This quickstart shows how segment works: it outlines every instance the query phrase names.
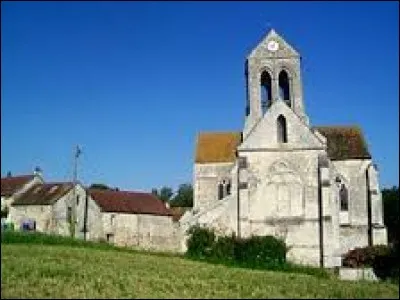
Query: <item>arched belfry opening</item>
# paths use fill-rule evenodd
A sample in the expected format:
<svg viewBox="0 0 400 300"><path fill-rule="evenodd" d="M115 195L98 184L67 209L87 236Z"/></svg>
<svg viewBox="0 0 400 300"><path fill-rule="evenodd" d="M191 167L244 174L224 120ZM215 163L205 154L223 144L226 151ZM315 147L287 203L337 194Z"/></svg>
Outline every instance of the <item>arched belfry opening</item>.
<svg viewBox="0 0 400 300"><path fill-rule="evenodd" d="M261 75L260 83L261 93L261 104L262 114L266 114L265 113L270 106L272 101L272 80L270 75L267 71L263 71Z"/></svg>
<svg viewBox="0 0 400 300"><path fill-rule="evenodd" d="M278 143L287 143L287 126L285 117L283 115L279 115L277 119L277 139Z"/></svg>
<svg viewBox="0 0 400 300"><path fill-rule="evenodd" d="M291 106L290 95L290 83L288 73L284 70L282 70L279 74L278 80L279 82L279 95L280 99L286 102L289 107Z"/></svg>

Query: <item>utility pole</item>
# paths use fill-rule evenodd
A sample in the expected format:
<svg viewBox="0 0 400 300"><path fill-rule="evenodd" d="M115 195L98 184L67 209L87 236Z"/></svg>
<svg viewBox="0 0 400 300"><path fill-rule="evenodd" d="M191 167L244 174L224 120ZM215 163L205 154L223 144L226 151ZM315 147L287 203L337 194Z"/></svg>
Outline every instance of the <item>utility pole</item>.
<svg viewBox="0 0 400 300"><path fill-rule="evenodd" d="M78 145L77 144L75 151L74 150L73 169L73 180L72 182L73 186L72 193L72 204L71 206L72 214L70 222L70 232L72 237L75 237L75 232L77 216L77 212L76 205L77 205L76 200L76 194L77 174L77 168L78 158L81 153L81 151Z"/></svg>

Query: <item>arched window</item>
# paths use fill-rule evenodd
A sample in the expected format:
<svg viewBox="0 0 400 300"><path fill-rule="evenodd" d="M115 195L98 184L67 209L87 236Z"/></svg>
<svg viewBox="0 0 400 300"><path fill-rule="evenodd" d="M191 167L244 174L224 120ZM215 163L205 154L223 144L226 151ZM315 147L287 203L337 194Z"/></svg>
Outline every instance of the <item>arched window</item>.
<svg viewBox="0 0 400 300"><path fill-rule="evenodd" d="M340 205L340 210L343 211L348 211L348 191L345 185L343 183L339 191Z"/></svg>
<svg viewBox="0 0 400 300"><path fill-rule="evenodd" d="M279 74L279 95L280 99L284 100L290 108L291 103L290 102L290 87L289 78L287 72L284 70L282 70Z"/></svg>
<svg viewBox="0 0 400 300"><path fill-rule="evenodd" d="M224 185L221 183L219 183L218 186L218 200L221 200L224 196Z"/></svg>
<svg viewBox="0 0 400 300"><path fill-rule="evenodd" d="M272 86L271 81L272 81L270 76L268 72L264 71L261 75L260 87L261 89L261 105L263 115L271 104L272 98L272 92L271 88Z"/></svg>
<svg viewBox="0 0 400 300"><path fill-rule="evenodd" d="M279 143L287 143L287 131L286 120L284 116L283 115L279 115L279 116L277 119L277 139Z"/></svg>

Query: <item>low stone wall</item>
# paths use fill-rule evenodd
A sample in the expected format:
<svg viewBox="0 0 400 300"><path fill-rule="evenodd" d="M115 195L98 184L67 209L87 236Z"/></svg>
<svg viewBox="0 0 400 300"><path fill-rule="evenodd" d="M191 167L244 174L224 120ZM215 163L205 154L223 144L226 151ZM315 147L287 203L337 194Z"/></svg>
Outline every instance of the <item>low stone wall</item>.
<svg viewBox="0 0 400 300"><path fill-rule="evenodd" d="M349 268L342 267L339 271L339 278L343 280L349 280L353 281L362 280L373 281L377 281L379 280L375 274L372 268Z"/></svg>

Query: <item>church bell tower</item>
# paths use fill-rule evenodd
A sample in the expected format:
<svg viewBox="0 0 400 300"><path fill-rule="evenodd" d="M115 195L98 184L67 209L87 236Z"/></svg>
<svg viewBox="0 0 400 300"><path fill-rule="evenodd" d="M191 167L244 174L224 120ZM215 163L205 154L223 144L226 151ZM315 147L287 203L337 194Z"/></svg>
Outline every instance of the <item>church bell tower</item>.
<svg viewBox="0 0 400 300"><path fill-rule="evenodd" d="M263 117L271 105L278 101L284 101L304 122L308 124L308 118L304 111L300 63L301 58L297 51L272 29L271 29L261 42L254 48L246 59L245 70L247 94L245 124L243 134L244 139L252 129Z"/></svg>

